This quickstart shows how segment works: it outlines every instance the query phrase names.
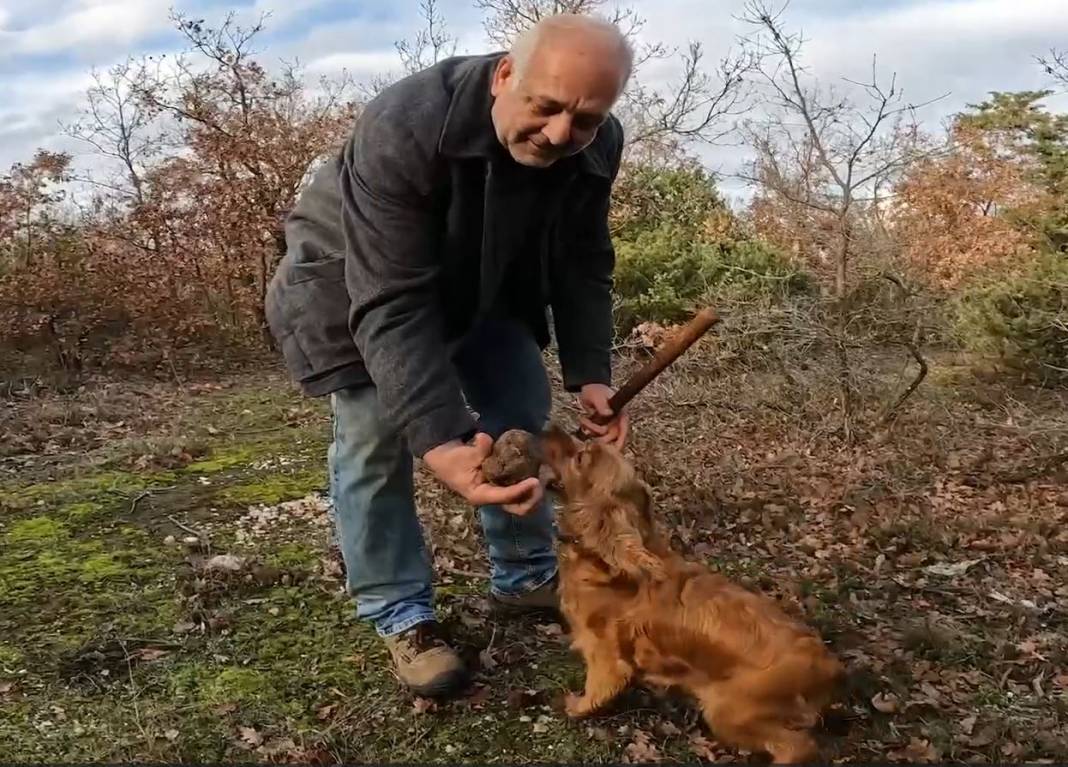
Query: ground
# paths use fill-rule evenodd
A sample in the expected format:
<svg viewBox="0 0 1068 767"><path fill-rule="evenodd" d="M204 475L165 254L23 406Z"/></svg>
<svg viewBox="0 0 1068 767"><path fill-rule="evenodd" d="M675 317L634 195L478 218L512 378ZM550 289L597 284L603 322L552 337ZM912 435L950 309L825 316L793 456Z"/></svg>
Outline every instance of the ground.
<svg viewBox="0 0 1068 767"><path fill-rule="evenodd" d="M72 393L14 392L0 407L0 759L11 761L313 761L499 762L748 761L756 758L720 747L685 700L633 690L601 719L571 724L559 713L558 699L581 684L582 669L556 624L496 622L485 606L486 568L475 515L420 472L418 497L437 569L440 612L477 671L472 688L458 701L436 704L399 691L380 641L354 618L330 544L324 457L331 427L325 403L301 399L274 370L209 382L94 382ZM806 385L807 366L777 372L745 368L704 349L683 360L634 402L633 458L654 491L660 521L682 551L774 597L820 630L851 670L848 689L820 735L827 758L839 761L1068 761L1068 579L1067 413L1064 395L977 374L949 358L934 362L927 382L891 423L861 428L847 445L836 428L836 405ZM897 372L886 366L883 383L900 387ZM562 400L557 418L570 418Z"/></svg>

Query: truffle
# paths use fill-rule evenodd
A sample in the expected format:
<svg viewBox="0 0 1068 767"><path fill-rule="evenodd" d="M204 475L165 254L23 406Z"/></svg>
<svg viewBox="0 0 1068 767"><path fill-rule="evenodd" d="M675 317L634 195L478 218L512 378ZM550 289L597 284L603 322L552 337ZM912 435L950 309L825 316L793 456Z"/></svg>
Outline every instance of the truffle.
<svg viewBox="0 0 1068 767"><path fill-rule="evenodd" d="M487 481L495 485L504 486L515 484L529 478L538 476L542 461L540 441L532 434L524 430L514 429L506 432L495 441L491 455L483 462L482 471Z"/></svg>

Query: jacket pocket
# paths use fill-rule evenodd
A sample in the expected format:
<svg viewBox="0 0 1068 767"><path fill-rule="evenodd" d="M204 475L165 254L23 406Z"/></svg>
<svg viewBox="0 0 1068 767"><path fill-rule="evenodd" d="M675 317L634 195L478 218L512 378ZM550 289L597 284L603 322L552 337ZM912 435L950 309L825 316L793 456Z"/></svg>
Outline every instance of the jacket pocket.
<svg viewBox="0 0 1068 767"><path fill-rule="evenodd" d="M344 261L338 257L322 261L298 263L293 265L287 285L284 290L283 310L286 316L286 325L292 329L292 341L306 361L308 370L302 379L360 361L360 356L349 330L350 300L345 283Z"/></svg>

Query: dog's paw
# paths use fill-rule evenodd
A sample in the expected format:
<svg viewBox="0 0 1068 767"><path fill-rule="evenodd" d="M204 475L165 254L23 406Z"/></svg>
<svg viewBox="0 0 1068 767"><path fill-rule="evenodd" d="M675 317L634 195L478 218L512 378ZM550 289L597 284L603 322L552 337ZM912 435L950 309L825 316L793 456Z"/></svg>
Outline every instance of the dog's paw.
<svg viewBox="0 0 1068 767"><path fill-rule="evenodd" d="M584 718L590 714L589 708L586 704L585 697L582 695L571 693L564 698L564 708L565 712L569 718L576 719Z"/></svg>

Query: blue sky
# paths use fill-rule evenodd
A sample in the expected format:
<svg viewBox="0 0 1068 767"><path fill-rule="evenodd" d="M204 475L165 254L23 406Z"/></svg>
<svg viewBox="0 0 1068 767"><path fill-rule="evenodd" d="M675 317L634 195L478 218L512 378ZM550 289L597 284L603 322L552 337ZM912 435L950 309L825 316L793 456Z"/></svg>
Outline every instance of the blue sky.
<svg viewBox="0 0 1068 767"><path fill-rule="evenodd" d="M209 0L0 0L0 168L30 157L37 146L84 151L60 135L57 122L76 116L92 67L105 69L131 55L174 51L180 42L167 21L169 7L211 20L233 9L250 19L267 10L273 14L259 46L265 63L298 57L311 74L335 72L343 66L358 77L369 77L397 67L393 41L409 36L418 26L418 0L251 0L226 3ZM949 91L950 95L927 115L932 123L970 102L982 100L988 91L1047 87L1048 82L1032 58L1054 46L1068 48L1068 0L793 0L787 16L790 27L802 30L807 40L805 59L813 73L828 80L869 74L873 52L885 72L895 71L910 100L921 101ZM682 47L692 38L703 42L711 58L724 54L742 28L732 17L740 11L743 0L637 0L628 4L648 19L643 37ZM460 52L479 52L487 48L480 15L469 0L438 0L451 30L460 38ZM719 149L705 155L714 167L729 170L734 152ZM670 63L646 71L648 79L669 81L673 73ZM1056 108L1068 108L1068 101L1062 95L1050 102Z"/></svg>

